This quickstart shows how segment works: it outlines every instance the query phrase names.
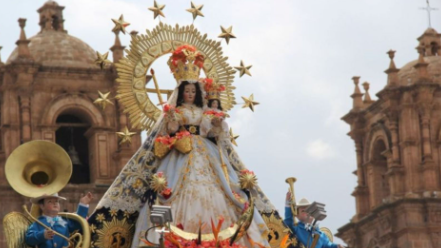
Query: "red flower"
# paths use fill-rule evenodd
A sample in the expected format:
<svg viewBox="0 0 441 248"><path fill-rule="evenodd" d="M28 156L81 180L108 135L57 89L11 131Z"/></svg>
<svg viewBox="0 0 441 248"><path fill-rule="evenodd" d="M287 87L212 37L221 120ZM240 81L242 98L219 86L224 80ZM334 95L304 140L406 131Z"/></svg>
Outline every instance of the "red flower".
<svg viewBox="0 0 441 248"><path fill-rule="evenodd" d="M244 213L249 207L249 202L245 202L244 205L244 209L243 207L242 213Z"/></svg>
<svg viewBox="0 0 441 248"><path fill-rule="evenodd" d="M171 188L168 188L164 189L161 193L161 194L165 199L169 199L172 194L172 192Z"/></svg>
<svg viewBox="0 0 441 248"><path fill-rule="evenodd" d="M175 138L173 137L171 137L167 135L165 136L158 136L155 140L156 142L160 142L161 143L169 146L170 149L173 145L175 141Z"/></svg>
<svg viewBox="0 0 441 248"><path fill-rule="evenodd" d="M164 115L170 115L176 113L181 113L180 109L177 108L173 105L165 104L163 108Z"/></svg>
<svg viewBox="0 0 441 248"><path fill-rule="evenodd" d="M200 245L199 243L198 245L198 240L186 240L172 233L167 233L165 236L165 247L170 248L206 248L210 247L235 248L246 248L243 246L239 245L236 243L230 246L229 244L230 240L226 239L221 241L212 240L208 241L201 241Z"/></svg>
<svg viewBox="0 0 441 248"><path fill-rule="evenodd" d="M172 65L176 67L179 61L185 64L187 61L187 56L184 52L184 50L191 52L197 52L196 48L192 46L188 45L183 45L179 47L172 53L171 59ZM195 59L193 63L194 64L200 68L204 67L203 66L204 60L203 54L202 56L200 53L197 53L195 57Z"/></svg>
<svg viewBox="0 0 441 248"><path fill-rule="evenodd" d="M184 230L184 225L183 227L182 223L178 223L177 226L179 229Z"/></svg>
<svg viewBox="0 0 441 248"><path fill-rule="evenodd" d="M221 118L225 117L226 114L225 113L221 111L212 110L208 110L203 113L206 115L211 115L215 117L223 117Z"/></svg>
<svg viewBox="0 0 441 248"><path fill-rule="evenodd" d="M190 132L186 131L180 131L182 132L177 132L175 137L178 139L181 139L187 136L190 136L191 135Z"/></svg>
<svg viewBox="0 0 441 248"><path fill-rule="evenodd" d="M243 169L245 170L241 170L240 173L243 174L249 174L254 175L254 172L247 169Z"/></svg>

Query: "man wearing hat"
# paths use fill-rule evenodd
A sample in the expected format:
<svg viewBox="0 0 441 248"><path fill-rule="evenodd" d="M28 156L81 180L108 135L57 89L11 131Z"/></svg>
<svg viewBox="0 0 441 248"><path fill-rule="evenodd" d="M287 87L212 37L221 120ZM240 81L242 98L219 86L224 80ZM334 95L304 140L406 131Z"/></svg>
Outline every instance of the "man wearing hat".
<svg viewBox="0 0 441 248"><path fill-rule="evenodd" d="M28 229L25 238L25 243L30 246L37 246L40 248L57 248L68 247L68 241L55 234L55 232L63 235L68 238L72 231L80 229L80 225L76 222L61 218L58 214L60 210L60 200L66 200L66 198L58 196L58 193L50 195L45 194L39 197L30 199L33 204L38 204L43 214L37 219L47 227L45 227L35 221ZM88 192L85 196L81 198L77 210L77 214L85 218L88 214L89 204L93 198L92 193Z"/></svg>
<svg viewBox="0 0 441 248"><path fill-rule="evenodd" d="M302 198L296 205L297 211L297 218L299 221L295 227L294 220L292 212L290 207L292 200L290 191L287 194L285 206L285 217L284 221L287 226L295 233L298 239L306 248L310 248L313 241L311 229L310 225L311 225L314 219L305 211L307 207L311 205L311 204L306 198ZM318 227L315 227L313 233L320 235L317 243L316 244L315 248L343 248L345 247L339 244L332 243L326 235L326 234L320 231Z"/></svg>

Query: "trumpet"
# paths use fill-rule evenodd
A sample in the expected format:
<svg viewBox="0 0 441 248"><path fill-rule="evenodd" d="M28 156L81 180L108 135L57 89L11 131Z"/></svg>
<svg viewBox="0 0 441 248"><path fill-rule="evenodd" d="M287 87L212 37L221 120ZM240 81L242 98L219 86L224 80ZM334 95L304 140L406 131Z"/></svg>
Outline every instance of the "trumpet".
<svg viewBox="0 0 441 248"><path fill-rule="evenodd" d="M291 194L291 201L292 199L290 206L293 216L294 220L294 224L296 227L297 223L297 219L296 218L298 213L297 212L295 195L294 188L294 183L296 182L296 178L294 177L290 177L285 180L285 181L288 185L289 183L289 191Z"/></svg>

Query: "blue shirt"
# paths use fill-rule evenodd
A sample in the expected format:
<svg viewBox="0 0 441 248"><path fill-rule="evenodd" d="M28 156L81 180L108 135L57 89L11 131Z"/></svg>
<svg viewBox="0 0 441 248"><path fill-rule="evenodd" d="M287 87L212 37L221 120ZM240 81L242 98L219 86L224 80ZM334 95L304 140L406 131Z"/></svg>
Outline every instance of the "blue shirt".
<svg viewBox="0 0 441 248"><path fill-rule="evenodd" d="M306 248L310 247L313 241L313 239L311 235L311 231L306 229L305 224L301 222L298 222L297 226L294 226L294 220L290 207L285 207L285 217L284 221L287 226L292 230L292 232L296 234L297 238ZM314 230L314 234L319 234L320 236L315 247L316 248L337 248L337 244L332 243L328 238L325 233L324 233L317 228L317 229ZM309 247L306 246L309 244ZM309 243L308 241L309 238Z"/></svg>
<svg viewBox="0 0 441 248"><path fill-rule="evenodd" d="M36 222L34 222L28 229L25 238L25 243L30 246L37 246L40 248L51 248L55 247L55 243L57 248L67 247L69 242L57 235L53 235L53 239L45 239L44 234L45 228ZM45 216L41 216L37 219L41 222L50 227L55 231L69 238L70 232L81 229L80 224L74 221L67 219L62 218L58 216L53 219ZM78 205L77 214L85 218L88 212L88 207L82 205Z"/></svg>

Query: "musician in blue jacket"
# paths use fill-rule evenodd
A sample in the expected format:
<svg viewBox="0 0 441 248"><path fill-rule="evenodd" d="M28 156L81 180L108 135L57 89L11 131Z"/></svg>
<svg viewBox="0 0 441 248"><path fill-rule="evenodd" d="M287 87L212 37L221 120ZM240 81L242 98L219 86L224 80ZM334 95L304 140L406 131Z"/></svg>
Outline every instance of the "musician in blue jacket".
<svg viewBox="0 0 441 248"><path fill-rule="evenodd" d="M37 219L41 222L51 229L49 229L36 222L35 222L28 228L25 239L25 243L30 246L38 246L38 248L59 248L68 247L68 241L55 234L54 231L59 233L69 238L70 233L81 228L79 224L73 221L58 216L60 209L60 200L66 200L66 198L58 196L57 193L50 195L45 194L39 197L30 199L33 204L38 204L43 214ZM93 196L90 192L81 198L77 210L77 214L85 218L88 214L89 204L93 198Z"/></svg>
<svg viewBox="0 0 441 248"><path fill-rule="evenodd" d="M320 236L316 244L315 248L343 248L345 247L339 244L332 243L326 235L326 234L319 230L318 226L312 231L310 226L314 219L305 211L307 207L312 204L305 198L303 198L296 204L297 208L297 218L299 221L295 227L294 222L294 218L290 207L291 203L291 194L288 192L287 194L285 208L285 217L284 221L287 226L295 233L299 242L303 244L306 248L310 248L313 241L312 232Z"/></svg>

